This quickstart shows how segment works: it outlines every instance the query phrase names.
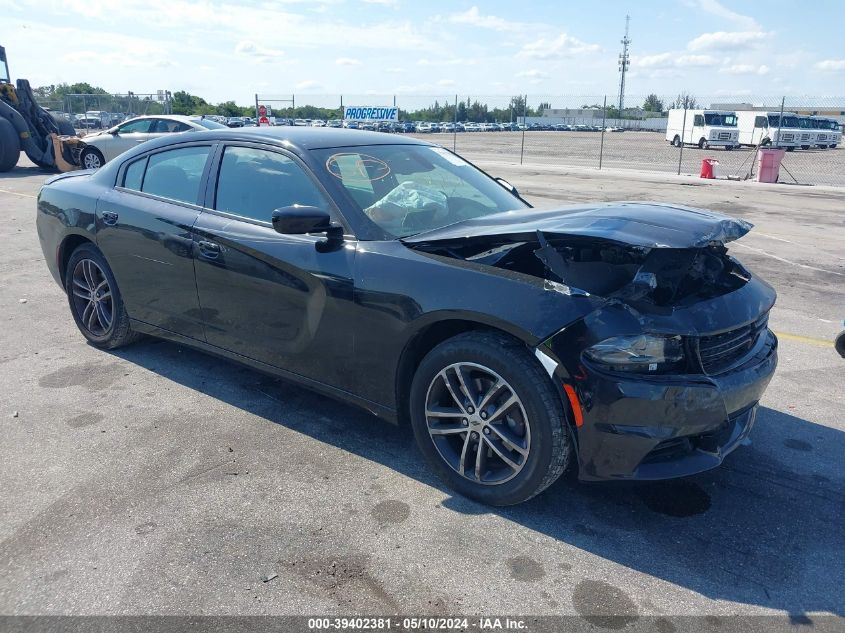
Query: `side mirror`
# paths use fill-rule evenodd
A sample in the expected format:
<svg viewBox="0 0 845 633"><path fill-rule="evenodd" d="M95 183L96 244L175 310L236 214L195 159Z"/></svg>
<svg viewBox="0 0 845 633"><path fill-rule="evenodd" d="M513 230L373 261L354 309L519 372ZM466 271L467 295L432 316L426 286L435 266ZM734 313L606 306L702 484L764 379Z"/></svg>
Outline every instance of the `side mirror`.
<svg viewBox="0 0 845 633"><path fill-rule="evenodd" d="M498 177L494 179L503 187L515 196L519 197L519 193L515 187L507 181L502 178Z"/></svg>
<svg viewBox="0 0 845 633"><path fill-rule="evenodd" d="M317 243L317 250L323 252L331 249L343 242L343 227L331 221L330 213L315 206L293 205L274 210L272 214L272 224L275 231L281 234L289 234L326 233L326 240Z"/></svg>
<svg viewBox="0 0 845 633"><path fill-rule="evenodd" d="M108 130L108 132L114 136L120 135L117 127L114 127Z"/></svg>

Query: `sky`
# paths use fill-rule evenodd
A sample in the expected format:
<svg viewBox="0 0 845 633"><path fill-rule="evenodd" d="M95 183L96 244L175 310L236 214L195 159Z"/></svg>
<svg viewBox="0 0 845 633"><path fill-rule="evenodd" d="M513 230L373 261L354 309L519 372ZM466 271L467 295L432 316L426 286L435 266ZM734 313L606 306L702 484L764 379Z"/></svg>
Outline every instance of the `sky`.
<svg viewBox="0 0 845 633"><path fill-rule="evenodd" d="M344 95L345 104L380 104L393 94L402 106L422 96L465 97L528 94L531 102L543 95L609 95L609 102L617 98L619 78L617 63L627 12L630 16L630 64L626 92L634 102L651 92L668 96L685 90L697 95L729 98L781 95L845 95L845 46L842 41L845 7L843 0L788 1L784 0L654 0L586 2L545 1L333 0L277 0L273 2L192 0L0 0L1 44L6 47L12 78L28 78L33 86L85 81L113 92L151 93L159 89L186 90L214 103L232 99L243 105L253 102L255 93L282 97L296 93L298 103L320 100L315 95Z"/></svg>

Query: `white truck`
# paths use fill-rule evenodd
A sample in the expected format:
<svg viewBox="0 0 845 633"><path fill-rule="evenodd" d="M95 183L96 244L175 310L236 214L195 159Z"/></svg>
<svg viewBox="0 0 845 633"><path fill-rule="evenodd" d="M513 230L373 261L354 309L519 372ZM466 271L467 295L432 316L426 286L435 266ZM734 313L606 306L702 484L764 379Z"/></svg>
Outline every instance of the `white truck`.
<svg viewBox="0 0 845 633"><path fill-rule="evenodd" d="M722 147L726 150L730 150L739 145L736 113L732 111L693 109L686 110L680 109L670 109L668 115L666 140L677 147L684 145L696 145L700 148Z"/></svg>
<svg viewBox="0 0 845 633"><path fill-rule="evenodd" d="M842 132L840 124L834 119L818 116L810 117L818 127L818 133L816 141L817 146L824 149L828 148L832 149L837 147L842 141Z"/></svg>
<svg viewBox="0 0 845 633"><path fill-rule="evenodd" d="M800 146L803 150L807 150L814 146L819 142L826 141L827 135L820 132L820 122L809 116L799 116L800 140Z"/></svg>
<svg viewBox="0 0 845 633"><path fill-rule="evenodd" d="M737 111L739 134L739 144L747 146L771 146L783 148L788 151L792 151L801 145L801 132L798 115L788 112L781 113L777 111L772 112L749 110L745 111Z"/></svg>

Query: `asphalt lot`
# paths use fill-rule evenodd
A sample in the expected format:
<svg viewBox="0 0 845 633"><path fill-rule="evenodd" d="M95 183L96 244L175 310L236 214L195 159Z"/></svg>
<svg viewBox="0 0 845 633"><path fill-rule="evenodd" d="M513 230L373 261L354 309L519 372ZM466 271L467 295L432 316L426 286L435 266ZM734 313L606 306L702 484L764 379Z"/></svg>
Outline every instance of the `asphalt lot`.
<svg viewBox="0 0 845 633"><path fill-rule="evenodd" d="M526 131L524 135L520 132L446 133L424 134L415 136L452 148L471 160L505 160L518 163L522 152L524 163L590 167L598 167L600 153L604 168L645 169L673 174L677 173L680 158L682 174L699 175L703 157L716 159L723 174L744 178L751 167L755 151L749 147L727 152L720 148L701 150L696 147L685 147L679 158L679 150L665 141L665 132L628 131L621 133L605 133L602 147L602 133L592 132ZM780 182L796 182L817 185L845 185L845 146L840 146L835 149L796 150L785 154Z"/></svg>
<svg viewBox="0 0 845 633"><path fill-rule="evenodd" d="M751 220L757 228L730 249L753 271L765 277L780 293L770 324L781 336L780 367L764 399L750 445L739 448L719 470L681 481L646 485L582 484L563 478L543 495L520 507L494 510L452 495L427 472L409 430L391 427L368 414L244 368L169 343L149 340L110 354L88 346L73 324L63 293L48 274L34 229L34 197L45 175L26 165L0 176L0 307L0 417L3 433L0 456L0 614L265 614L364 613L576 615L588 619L604 612L624 616L623 625L644 616L707 615L705 623L718 631L719 617L734 614L791 614L799 625L822 613L845 614L845 492L845 418L845 363L829 344L845 316L845 190L718 182L631 171L602 171L482 162L493 174L507 178L538 206L610 199L656 199L714 208Z"/></svg>

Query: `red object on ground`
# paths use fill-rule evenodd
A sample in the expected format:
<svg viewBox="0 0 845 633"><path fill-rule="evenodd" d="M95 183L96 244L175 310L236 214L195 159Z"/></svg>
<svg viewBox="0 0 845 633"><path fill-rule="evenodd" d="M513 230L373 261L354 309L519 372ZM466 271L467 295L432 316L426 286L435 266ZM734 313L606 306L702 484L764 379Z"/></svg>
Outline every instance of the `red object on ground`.
<svg viewBox="0 0 845 633"><path fill-rule="evenodd" d="M701 166L700 177L708 179L715 179L714 170L714 166L719 162L715 159L710 158L706 158L702 160Z"/></svg>

